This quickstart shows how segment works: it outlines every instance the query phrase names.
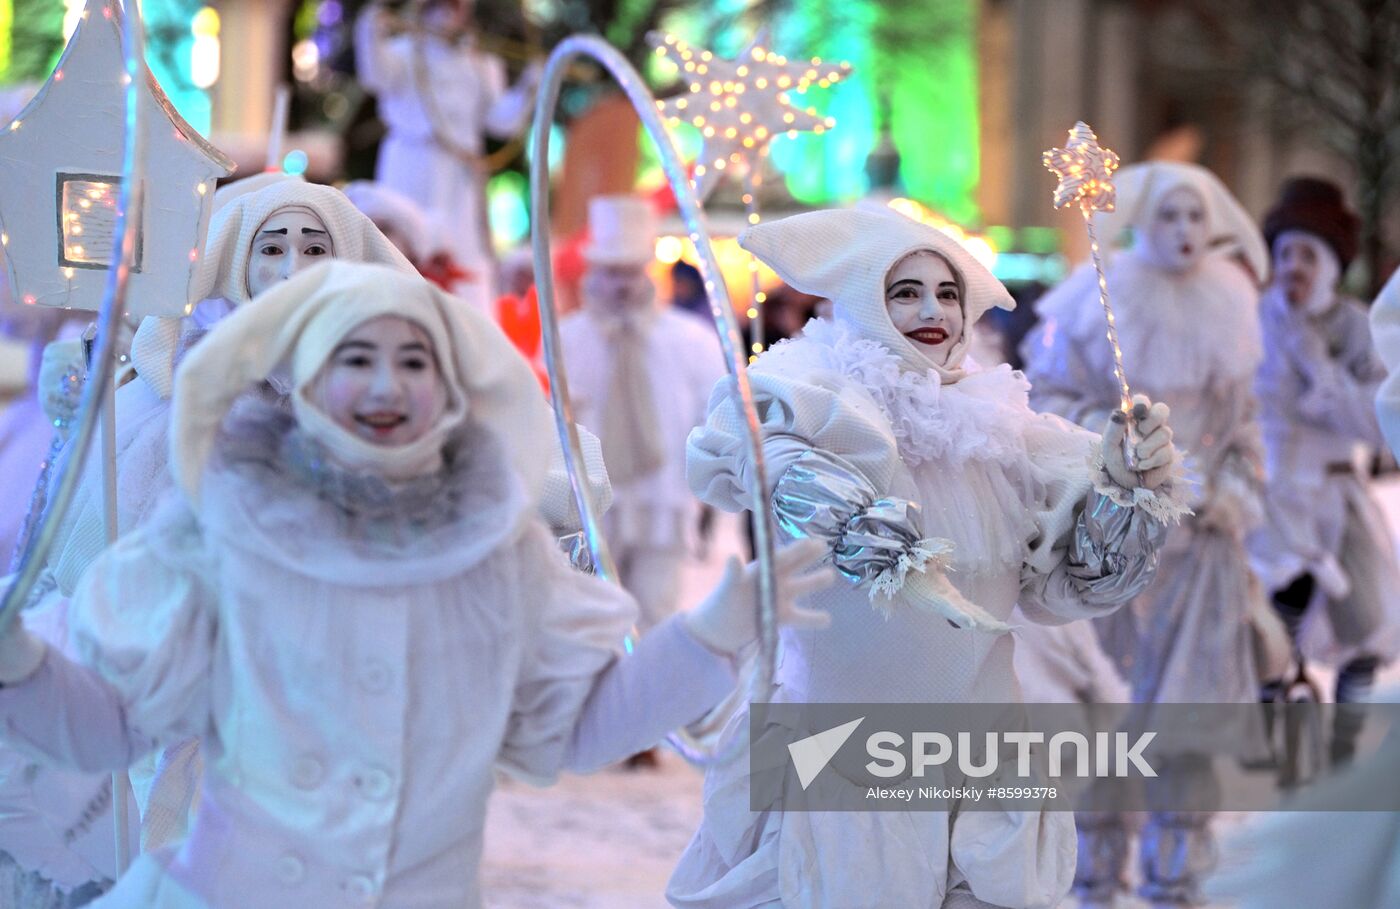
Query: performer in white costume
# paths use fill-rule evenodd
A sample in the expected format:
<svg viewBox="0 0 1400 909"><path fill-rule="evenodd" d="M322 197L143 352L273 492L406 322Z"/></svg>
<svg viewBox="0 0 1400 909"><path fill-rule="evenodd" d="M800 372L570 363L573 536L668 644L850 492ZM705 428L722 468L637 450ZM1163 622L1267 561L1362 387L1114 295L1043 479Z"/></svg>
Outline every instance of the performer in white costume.
<svg viewBox="0 0 1400 909"><path fill-rule="evenodd" d="M1255 561L1276 609L1305 654L1338 665L1334 699L1341 704L1365 701L1380 663L1394 657L1400 635L1400 579L1390 532L1355 461L1358 444L1373 452L1382 442L1373 402L1386 370L1372 345L1366 309L1360 302L1340 295L1336 286L1357 248L1359 221L1344 205L1339 187L1322 179L1305 177L1289 180L1263 225L1273 256L1273 278L1260 299L1265 356L1256 385L1268 458L1268 520L1250 542ZM1336 713L1330 748L1334 762L1346 761L1354 751L1361 713L1342 709ZM1265 698L1278 697L1282 679L1266 684Z"/></svg>
<svg viewBox="0 0 1400 909"><path fill-rule="evenodd" d="M338 257L387 263L409 274L416 274L406 260L338 190L279 175L260 175L221 187L196 285L202 301L187 319L147 318L130 345L133 366L116 392L117 428L118 523L123 534L143 525L174 485L168 469L170 402L176 360L214 323L255 294L324 259ZM81 775L61 768L40 766L7 744L0 745L0 801L7 821L0 823L0 849L12 854L22 870L35 871L80 893L84 868L95 883L114 874L110 852L93 846L111 844L110 774ZM63 523L34 607L24 614L24 624L58 652L77 656L69 622L69 597L106 546L100 453L93 445L78 491ZM130 770L140 821L140 844L150 850L180 840L185 833L201 770L199 741L191 738L145 756ZM33 832L35 825L78 832L46 847ZM65 370L55 367L48 382L57 383ZM68 357L70 344L49 345Z"/></svg>
<svg viewBox="0 0 1400 909"><path fill-rule="evenodd" d="M518 84L507 89L504 61L476 46L472 33L472 0L430 0L422 5L420 21L405 24L381 4L373 4L356 23L355 42L357 73L364 86L378 97L380 114L389 130L380 150L375 179L414 201L435 220L458 263L474 275L452 291L482 308L494 301L494 263L485 194L484 135L505 138L519 134L526 126L538 70L531 66Z"/></svg>
<svg viewBox="0 0 1400 909"><path fill-rule="evenodd" d="M551 419L534 376L495 325L425 282L385 267L335 262L297 276L235 311L183 360L175 383L170 454L181 493L99 559L73 599L72 627L84 661L72 662L14 625L0 639L0 715L9 742L85 769L123 768L143 752L198 735L207 752L198 811L189 839L142 856L98 907L198 907L391 905L480 906L476 875L486 805L497 767L543 784L565 766L589 768L652 743L668 728L694 720L732 689L734 655L757 636L755 569L734 567L705 603L645 636L634 656L617 658L636 609L623 591L569 568L534 511L550 455ZM831 581L827 569L806 570L822 549L813 545L778 556L779 621L819 628L826 617L796 608L794 599ZM269 405L256 388L280 369L290 382L292 410Z"/></svg>
<svg viewBox="0 0 1400 909"><path fill-rule="evenodd" d="M1155 582L1130 606L1100 628L1125 670L1137 703L1251 702L1257 699L1259 677L1252 648L1250 616L1264 601L1249 568L1244 540L1262 518L1263 462L1252 384L1262 356L1254 281L1267 274L1268 252L1252 221L1216 177L1198 165L1154 162L1126 167L1117 175L1118 211L1096 216L1101 236L1116 236L1131 226L1133 245L1111 257L1107 270L1120 341L1132 386L1171 406L1176 437L1186 455L1194 486L1188 500L1195 513L1167 542ZM1035 403L1090 428L1120 400L1094 271L1086 266L1050 292L1037 304L1043 323L1022 345ZM1212 848L1207 815L1154 811L1142 837L1143 897L1163 906L1198 903L1200 876L1210 867ZM1209 756L1216 744L1207 737L1200 751L1177 754L1172 777L1184 785L1215 786ZM1216 248L1229 243L1243 256L1244 265ZM1104 829L1103 837L1125 838L1125 830ZM1103 869L1104 879L1122 879L1117 869ZM1123 849L1103 849L1103 854L1127 854Z"/></svg>
<svg viewBox="0 0 1400 909"><path fill-rule="evenodd" d="M1017 602L1032 621L1060 622L1108 614L1150 580L1166 525L1179 511L1171 490L1176 463L1164 407L1152 405L1140 423L1139 476L1124 467L1123 422L1108 421L1106 438L1029 409L1025 379L1005 365L978 373L964 368L968 329L987 309L1014 305L1004 287L949 236L890 212L821 211L750 227L740 241L793 287L834 301L834 321L812 320L800 338L774 346L748 370L760 416L774 512L785 536L822 539L843 578L808 601L832 614L833 630L819 635L784 633L775 702L1019 702L1007 621ZM747 748L706 775L704 820L667 887L673 906L736 909L743 907L1006 907L1050 909L1068 893L1074 868L1074 826L1068 812L836 812L751 810ZM724 397L715 395L707 424L690 436L688 473L692 487L704 501L731 512L746 508L752 474L743 439L743 420ZM747 743L749 717L740 713L727 733Z"/></svg>
<svg viewBox="0 0 1400 909"><path fill-rule="evenodd" d="M590 242L583 253L588 266L581 286L584 308L563 320L559 329L571 392L581 423L599 437L614 493L614 505L603 522L620 571L622 584L639 602L643 629L660 623L676 610L682 561L694 550L699 506L685 479L686 437L704 419L711 390L724 372L724 360L716 334L705 322L658 303L656 289L646 269L655 260L656 218L647 200L632 196L607 196L590 200Z"/></svg>
<svg viewBox="0 0 1400 909"><path fill-rule="evenodd" d="M1331 905L1371 909L1387 909L1400 903L1400 812L1275 811L1258 816L1225 842L1223 872L1210 882L1210 897L1246 909L1310 909L1315 906ZM1376 753L1357 760L1343 771L1308 788L1290 808L1321 808L1343 799L1354 802L1397 791L1395 768L1400 760L1400 735L1393 729ZM1371 330L1376 349L1390 371L1376 397L1375 408L1392 453L1400 450L1400 273L1392 275L1371 308ZM1394 703L1398 693L1393 690L1379 694L1375 699Z"/></svg>

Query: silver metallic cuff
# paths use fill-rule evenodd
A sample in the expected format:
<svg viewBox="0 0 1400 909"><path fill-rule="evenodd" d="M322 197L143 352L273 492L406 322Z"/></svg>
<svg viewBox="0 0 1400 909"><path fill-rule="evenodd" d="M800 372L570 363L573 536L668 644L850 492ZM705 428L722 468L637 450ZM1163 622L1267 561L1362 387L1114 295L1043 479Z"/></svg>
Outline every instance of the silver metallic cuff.
<svg viewBox="0 0 1400 909"><path fill-rule="evenodd" d="M890 595L900 589L909 570L921 570L930 560L947 554L947 541L923 539L917 526L918 506L909 500L890 496L878 497L875 489L851 464L833 454L811 450L801 455L782 475L772 496L772 506L780 529L791 538L813 537L827 541L831 547L830 562L850 581Z"/></svg>
<svg viewBox="0 0 1400 909"><path fill-rule="evenodd" d="M1087 602L1103 604L1118 604L1134 597L1148 585L1155 574L1158 562L1158 551L1166 538L1167 526L1145 509L1120 503L1113 497L1097 492L1091 492L1077 518L1068 549L1065 568Z"/></svg>

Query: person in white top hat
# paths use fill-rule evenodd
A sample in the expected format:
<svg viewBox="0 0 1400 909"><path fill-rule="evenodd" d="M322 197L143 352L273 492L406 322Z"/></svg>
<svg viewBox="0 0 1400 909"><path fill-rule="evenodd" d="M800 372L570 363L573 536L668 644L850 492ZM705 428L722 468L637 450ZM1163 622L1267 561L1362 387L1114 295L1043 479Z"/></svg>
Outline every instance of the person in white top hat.
<svg viewBox="0 0 1400 909"><path fill-rule="evenodd" d="M699 507L685 481L685 443L689 430L703 422L711 389L724 372L723 357L715 332L693 316L660 306L648 269L654 258L657 220L647 200L633 196L609 196L592 199L589 209L590 242L583 252L588 265L581 285L583 309L562 321L560 332L570 388L581 424L599 436L615 499L603 526L615 554L623 585L639 602L643 630L660 622L675 610L680 569L693 535Z"/></svg>

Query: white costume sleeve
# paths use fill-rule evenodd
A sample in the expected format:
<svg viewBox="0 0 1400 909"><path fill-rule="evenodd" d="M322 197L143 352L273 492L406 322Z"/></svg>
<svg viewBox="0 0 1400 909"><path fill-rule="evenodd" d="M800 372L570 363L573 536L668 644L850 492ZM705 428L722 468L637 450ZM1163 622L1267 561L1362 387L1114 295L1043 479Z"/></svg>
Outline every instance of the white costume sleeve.
<svg viewBox="0 0 1400 909"><path fill-rule="evenodd" d="M1337 347L1332 356L1314 365L1309 372L1319 393L1315 402L1300 402L1313 405L1308 411L1321 417L1324 424L1338 434L1360 440L1375 448L1381 441L1374 405L1378 391L1386 375L1385 366L1375 351L1365 315L1344 301L1335 326L1334 341Z"/></svg>
<svg viewBox="0 0 1400 909"><path fill-rule="evenodd" d="M1101 467L1092 468L1100 441L1099 436L1052 415L1041 413L1027 429L1026 439L1036 499L1034 513L1036 532L1022 573L1021 612L1033 621L1048 625L1110 614L1144 589L1156 573L1157 551L1165 539L1166 524L1185 510L1169 498L1170 491L1126 490L1113 484Z"/></svg>
<svg viewBox="0 0 1400 909"><path fill-rule="evenodd" d="M217 592L209 583L215 572L197 522L182 501L170 500L148 525L119 540L101 556L81 582L69 611L74 644L82 661L93 668L119 695L128 727L134 735L161 746L206 733L211 712L209 684L217 631Z"/></svg>
<svg viewBox="0 0 1400 909"><path fill-rule="evenodd" d="M159 746L206 733L210 715L209 686L217 628L213 591L205 582L206 561L199 532L192 516L181 506L157 517L151 525L120 540L95 563L80 585L70 607L70 635L83 663L73 663L51 647L39 671L27 680L0 693L0 710L10 739L27 750L82 770L124 769L136 758Z"/></svg>
<svg viewBox="0 0 1400 909"><path fill-rule="evenodd" d="M412 53L407 39L391 38L388 33L389 15L382 7L375 5L361 15L355 24L354 35L356 74L360 82L373 93L381 93L394 90L411 79L411 59L405 52Z"/></svg>
<svg viewBox="0 0 1400 909"><path fill-rule="evenodd" d="M865 482L881 493L890 489L897 471L902 470L895 439L878 407L857 385L836 372L817 372L798 379L770 371L750 369L749 378L761 426L768 490L770 495L791 466L806 452L815 451L832 455L849 465ZM726 511L739 512L749 508L754 469L746 448L744 416L729 398L726 382L719 382L712 392L706 424L692 431L687 444L687 477L693 493L702 501ZM764 358L781 366L781 348Z"/></svg>
<svg viewBox="0 0 1400 909"><path fill-rule="evenodd" d="M1319 325L1289 312L1280 317L1266 310L1261 316L1269 349L1256 376L1255 389L1265 418L1275 423L1312 425L1349 440L1360 440L1374 448L1382 444L1374 403L1386 369L1373 347L1366 315L1358 306L1344 299Z"/></svg>
<svg viewBox="0 0 1400 909"><path fill-rule="evenodd" d="M522 569L532 580L523 586L521 608L532 609L526 633L528 637L509 724L498 762L503 769L532 782L548 784L562 768L589 770L652 746L668 731L696 720L733 690L734 676L729 660L709 652L685 632L677 617L646 634L632 654L621 657L623 639L636 618L636 605L624 590L603 580L571 569L542 528L533 528L521 543Z"/></svg>
<svg viewBox="0 0 1400 909"><path fill-rule="evenodd" d="M1102 362L1099 345L1084 343L1080 324L1081 308L1077 303L1096 292L1097 276L1093 268L1081 267L1039 301L1036 308L1042 320L1025 338L1021 346L1027 376L1032 380L1030 402L1037 411L1055 413L1083 427L1099 427L1119 404L1116 396L1106 397L1112 387L1103 382L1103 376L1111 374L1112 362Z"/></svg>
<svg viewBox="0 0 1400 909"><path fill-rule="evenodd" d="M520 83L508 87L506 70L503 61L495 55L482 52L479 57L480 63L478 69L483 81L482 92L486 102L484 126L487 133L496 138L505 139L519 135L525 128L532 113L532 86L528 80L523 79Z"/></svg>

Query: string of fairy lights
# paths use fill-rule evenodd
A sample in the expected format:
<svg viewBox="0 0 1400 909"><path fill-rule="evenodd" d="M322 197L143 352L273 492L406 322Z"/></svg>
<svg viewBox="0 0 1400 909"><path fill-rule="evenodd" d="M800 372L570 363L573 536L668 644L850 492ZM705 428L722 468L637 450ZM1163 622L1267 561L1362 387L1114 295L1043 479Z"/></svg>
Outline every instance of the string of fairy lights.
<svg viewBox="0 0 1400 909"><path fill-rule="evenodd" d="M1083 216L1091 247L1091 256L1097 275L1100 300L1107 322L1107 336L1113 351L1115 377L1119 385L1121 410L1126 413L1132 409L1132 395L1125 373L1114 313L1111 305L1103 259L1092 217L1094 211L1114 211L1116 204L1116 191L1111 177L1121 161L1116 153L1099 145L1097 137L1086 123L1079 121L1069 132L1065 148L1051 148L1043 153L1042 164L1059 179L1054 195L1054 206L1058 209L1075 204Z"/></svg>
<svg viewBox="0 0 1400 909"><path fill-rule="evenodd" d="M655 33L648 36L658 58L670 62L683 79L687 90L656 104L672 130L686 123L700 132L702 145L692 171L697 196L703 202L726 174L741 181L747 224L757 224L761 220L757 199L770 141L780 136L794 137L807 130L819 136L836 125L834 118L823 116L813 107L798 107L793 100L813 86L826 89L852 74L849 62L828 63L818 58L794 62L768 48L765 34L761 32L734 59L725 59L706 49L696 49L675 35ZM751 257L749 267L751 290L747 313L751 326L751 361L765 349L760 308L767 297L759 287L759 266Z"/></svg>

